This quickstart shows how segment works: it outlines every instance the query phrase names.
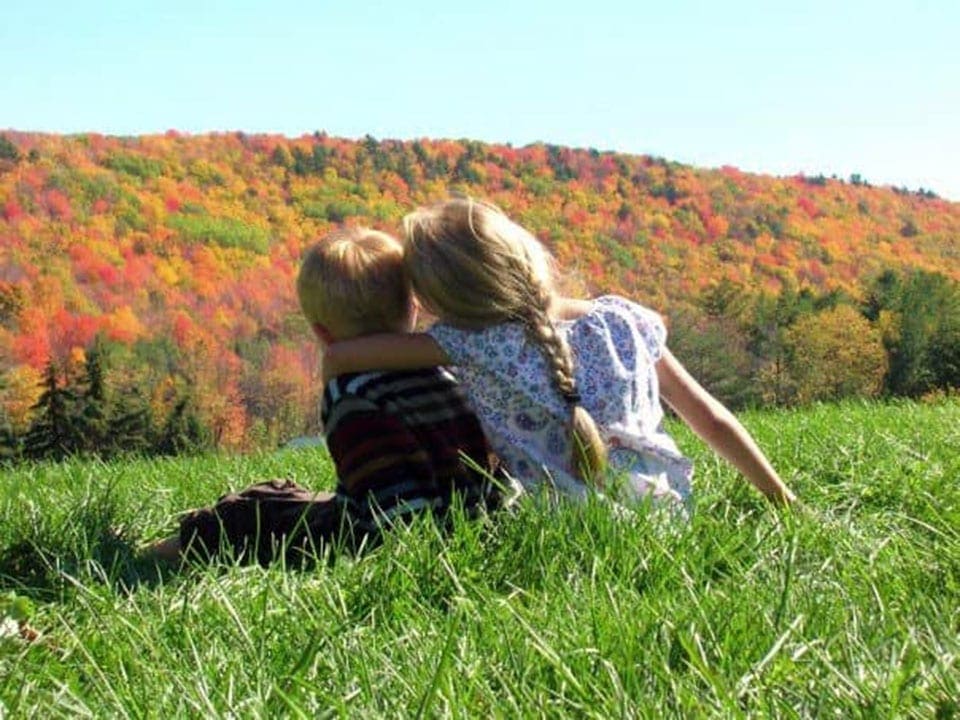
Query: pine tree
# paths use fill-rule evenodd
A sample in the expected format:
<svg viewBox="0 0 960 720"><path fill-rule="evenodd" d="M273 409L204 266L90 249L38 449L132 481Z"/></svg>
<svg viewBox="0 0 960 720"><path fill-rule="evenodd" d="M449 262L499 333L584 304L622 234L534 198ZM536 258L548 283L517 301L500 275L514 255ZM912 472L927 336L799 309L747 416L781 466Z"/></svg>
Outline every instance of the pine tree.
<svg viewBox="0 0 960 720"><path fill-rule="evenodd" d="M190 399L186 396L177 402L166 421L155 448L156 452L163 455L175 455L195 452L212 446L210 434L204 427L190 407Z"/></svg>
<svg viewBox="0 0 960 720"><path fill-rule="evenodd" d="M51 361L47 365L42 383L44 391L32 409L36 412L36 418L29 429L24 439L23 455L31 459L61 459L79 450L80 441L74 421L75 395L71 389L61 384L55 363Z"/></svg>
<svg viewBox="0 0 960 720"><path fill-rule="evenodd" d="M20 455L20 444L18 438L9 424L3 420L0 420L0 464L17 460Z"/></svg>
<svg viewBox="0 0 960 720"><path fill-rule="evenodd" d="M105 350L102 338L98 336L91 347L86 351L82 376L76 381L80 389L76 396L76 405L74 415L74 424L80 440L79 447L88 452L103 454L107 433L108 420L106 414L107 396L103 364L105 355Z"/></svg>
<svg viewBox="0 0 960 720"><path fill-rule="evenodd" d="M148 404L137 388L127 388L117 396L117 400L112 405L108 423L108 446L110 454L123 453L138 453L150 450L153 442L153 428L152 415Z"/></svg>
<svg viewBox="0 0 960 720"><path fill-rule="evenodd" d="M4 409L0 406L0 464L18 459L19 454L19 440L14 430ZM0 375L0 390L6 387L6 381L3 375Z"/></svg>

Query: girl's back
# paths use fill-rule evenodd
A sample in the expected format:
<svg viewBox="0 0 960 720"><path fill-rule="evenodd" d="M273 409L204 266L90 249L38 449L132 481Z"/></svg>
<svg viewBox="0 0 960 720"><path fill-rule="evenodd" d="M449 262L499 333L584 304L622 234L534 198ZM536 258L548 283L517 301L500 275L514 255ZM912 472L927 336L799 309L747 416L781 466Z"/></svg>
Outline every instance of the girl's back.
<svg viewBox="0 0 960 720"><path fill-rule="evenodd" d="M689 497L690 463L680 455L673 441L661 430L663 411L660 403L655 364L663 351L666 333L661 319L653 312L623 298L608 295L589 302L560 300L553 309L558 332L568 341L574 353L577 385L583 407L592 415L610 449L611 479L621 482L622 495L629 499L651 495L683 502ZM428 331L454 364L494 449L506 464L508 471L530 491L551 488L575 497L584 497L590 488L571 469L572 454L568 406L552 382L543 351L531 341L522 323L507 322L480 329L464 329L440 323Z"/></svg>

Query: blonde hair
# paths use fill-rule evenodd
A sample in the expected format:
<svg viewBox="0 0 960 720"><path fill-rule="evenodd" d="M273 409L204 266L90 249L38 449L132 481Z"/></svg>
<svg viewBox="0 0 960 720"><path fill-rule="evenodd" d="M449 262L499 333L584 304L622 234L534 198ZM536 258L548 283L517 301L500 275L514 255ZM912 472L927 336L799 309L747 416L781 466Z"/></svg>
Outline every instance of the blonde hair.
<svg viewBox="0 0 960 720"><path fill-rule="evenodd" d="M297 280L297 293L303 314L310 323L318 323L327 327L334 336L341 338L381 331L401 330L410 311L413 294L403 268L403 246L397 239L385 233L367 228L345 228L328 236L310 248L301 264Z"/></svg>
<svg viewBox="0 0 960 720"><path fill-rule="evenodd" d="M568 343L558 332L549 313L554 294L552 258L536 238L491 204L469 198L457 198L408 214L403 221L406 242L404 259L407 273L414 290L428 309L438 314L442 320L465 327L479 328L500 322L515 321L523 324L528 337L541 348L550 371L552 384L570 407L574 473L584 480L600 484L606 459L606 449L593 418L581 405L576 385L574 359Z"/></svg>

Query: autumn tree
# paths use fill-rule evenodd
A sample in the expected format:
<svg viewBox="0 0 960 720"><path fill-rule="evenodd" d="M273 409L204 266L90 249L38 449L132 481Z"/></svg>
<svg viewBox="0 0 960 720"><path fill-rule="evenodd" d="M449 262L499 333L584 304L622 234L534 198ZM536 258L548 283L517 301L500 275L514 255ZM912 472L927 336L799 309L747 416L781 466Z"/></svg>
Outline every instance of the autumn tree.
<svg viewBox="0 0 960 720"><path fill-rule="evenodd" d="M735 317L723 314L713 315L689 309L675 311L671 315L669 344L675 355L701 384L723 403L733 408L737 408L757 404L757 390L752 377L752 359L747 349L747 338Z"/></svg>
<svg viewBox="0 0 960 720"><path fill-rule="evenodd" d="M887 368L887 360L880 331L851 306L841 305L834 308L802 317L785 332L789 358L788 364L797 403L803 403L821 400L835 400L851 396L872 397L880 393Z"/></svg>

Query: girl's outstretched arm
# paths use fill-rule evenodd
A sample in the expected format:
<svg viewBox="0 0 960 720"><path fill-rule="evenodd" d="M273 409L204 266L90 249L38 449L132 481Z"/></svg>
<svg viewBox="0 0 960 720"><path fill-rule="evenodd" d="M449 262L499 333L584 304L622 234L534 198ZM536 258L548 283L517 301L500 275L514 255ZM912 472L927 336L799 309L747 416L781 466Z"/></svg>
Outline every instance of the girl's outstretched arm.
<svg viewBox="0 0 960 720"><path fill-rule="evenodd" d="M422 333L379 333L338 341L326 346L323 353L322 366L324 381L343 373L379 370L409 370L451 364L448 356L429 335Z"/></svg>
<svg viewBox="0 0 960 720"><path fill-rule="evenodd" d="M713 449L732 464L759 490L772 501L786 504L794 501L796 497L784 483L746 429L729 410L711 395L690 375L679 361L665 348L661 360L656 364L661 396L695 432Z"/></svg>

